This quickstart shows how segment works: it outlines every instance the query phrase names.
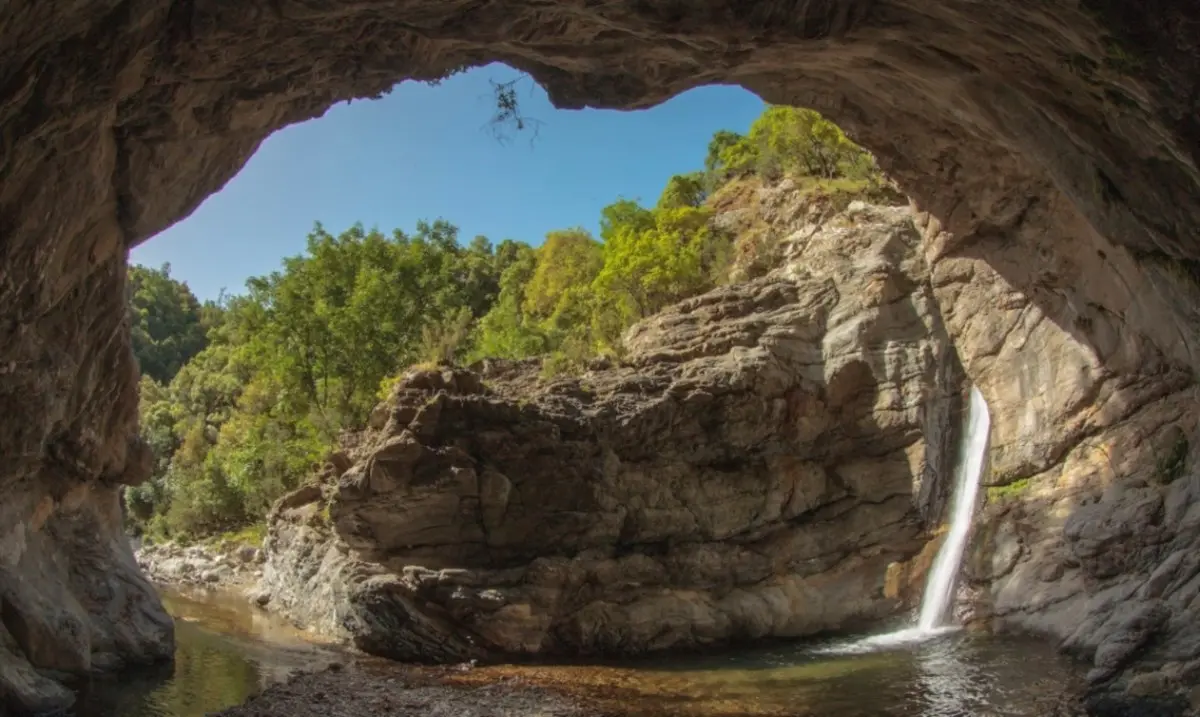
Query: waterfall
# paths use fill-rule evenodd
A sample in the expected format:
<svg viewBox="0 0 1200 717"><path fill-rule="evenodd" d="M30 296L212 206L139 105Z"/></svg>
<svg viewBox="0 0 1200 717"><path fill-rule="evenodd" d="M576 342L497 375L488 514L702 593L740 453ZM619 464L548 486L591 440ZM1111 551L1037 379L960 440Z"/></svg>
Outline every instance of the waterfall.
<svg viewBox="0 0 1200 717"><path fill-rule="evenodd" d="M929 573L917 625L893 632L816 648L813 654L858 654L915 645L955 629L945 624L945 619L952 605L956 580L965 550L988 448L990 417L985 399L977 388L971 387L966 422L957 464L952 508L948 532Z"/></svg>
<svg viewBox="0 0 1200 717"><path fill-rule="evenodd" d="M990 417L986 402L979 390L973 386L970 391L967 422L963 438L954 490L953 503L947 535L936 557L928 578L922 601L917 629L922 632L931 631L942 625L952 604L956 580L966 546L987 452L990 426Z"/></svg>

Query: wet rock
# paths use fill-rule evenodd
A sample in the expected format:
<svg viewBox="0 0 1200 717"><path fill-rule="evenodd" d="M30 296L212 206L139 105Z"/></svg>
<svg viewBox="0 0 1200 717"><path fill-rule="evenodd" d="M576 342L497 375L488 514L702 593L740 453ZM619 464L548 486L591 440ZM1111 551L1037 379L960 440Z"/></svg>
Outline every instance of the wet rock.
<svg viewBox="0 0 1200 717"><path fill-rule="evenodd" d="M1127 681L1125 689L1128 694L1135 697L1147 697L1163 695L1169 691L1171 685L1167 676L1161 672L1151 672L1136 675Z"/></svg>
<svg viewBox="0 0 1200 717"><path fill-rule="evenodd" d="M324 671L296 676L286 683L272 686L244 705L216 713L221 717L272 717L283 714L295 717L393 717L397 715L431 717L598 717L602 714L566 697L534 687L504 683L480 687L469 687L429 684L429 680L411 681L402 677L387 677L335 663Z"/></svg>
<svg viewBox="0 0 1200 717"><path fill-rule="evenodd" d="M37 529L26 523L9 523L0 536L0 690L6 705L32 711L52 711L73 703L75 695L60 684L77 682L98 671L168 659L173 655L173 627L151 587L140 574L128 543L120 533L120 506L117 490L95 489L44 504L38 514Z"/></svg>

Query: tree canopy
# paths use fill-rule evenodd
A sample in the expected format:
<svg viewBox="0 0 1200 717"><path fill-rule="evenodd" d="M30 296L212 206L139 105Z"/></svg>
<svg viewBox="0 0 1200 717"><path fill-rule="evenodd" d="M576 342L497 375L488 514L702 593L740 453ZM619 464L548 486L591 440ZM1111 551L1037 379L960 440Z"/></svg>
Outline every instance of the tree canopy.
<svg viewBox="0 0 1200 717"><path fill-rule="evenodd" d="M137 265L130 268L127 287L127 302L130 320L133 350L143 374L148 375L159 381L169 381L188 361L205 347L207 326L214 322L213 306L202 306L186 284L170 278L170 264L163 264L158 270Z"/></svg>

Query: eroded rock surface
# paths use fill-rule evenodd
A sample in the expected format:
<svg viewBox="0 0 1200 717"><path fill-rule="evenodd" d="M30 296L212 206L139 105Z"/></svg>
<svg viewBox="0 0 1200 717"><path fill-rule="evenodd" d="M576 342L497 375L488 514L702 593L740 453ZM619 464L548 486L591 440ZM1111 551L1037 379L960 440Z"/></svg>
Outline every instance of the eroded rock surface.
<svg viewBox="0 0 1200 717"><path fill-rule="evenodd" d="M883 590L889 564L914 556L924 544L918 487L946 479L953 456L943 430L961 396L960 385L944 374L956 368L936 314L918 239L905 209L858 206L822 225L801 225L785 243L785 269L688 300L630 329L628 361L569 379L541 381L537 363L488 362L478 371L415 372L401 382L358 447L330 463L324 484L308 486L283 499L272 515L264 580L272 606L318 629L349 636L366 651L403 659L446 661L477 657L632 653L773 636L798 636L865 626L900 610L903 602Z"/></svg>
<svg viewBox="0 0 1200 717"><path fill-rule="evenodd" d="M1200 674L1187 666L1200 657L1194 599L1200 592L1200 563L1190 557L1200 548L1200 472L1195 464L1199 392L1187 355L1193 348L1191 330L1171 308L1200 307L1200 283L1182 267L1136 262L1093 232L1081 229L1055 237L1056 245L1075 248L1061 254L1042 249L1050 241L1044 234L1016 231L990 241L959 239L931 219L924 229L935 294L965 370L986 396L992 411L989 489L967 572L983 601L977 607L994 628L1042 634L1091 664L1094 714L1179 715L1191 708L1189 693ZM1040 250L1044 261L1027 260Z"/></svg>
<svg viewBox="0 0 1200 717"><path fill-rule="evenodd" d="M0 557L0 695L9 707L34 713L59 709L74 702L74 694L63 684L85 679L92 673L171 658L174 647L172 622L161 606L157 595L141 574L121 528L121 510L116 488L79 488L56 504L46 501L34 513L34 521L8 524Z"/></svg>

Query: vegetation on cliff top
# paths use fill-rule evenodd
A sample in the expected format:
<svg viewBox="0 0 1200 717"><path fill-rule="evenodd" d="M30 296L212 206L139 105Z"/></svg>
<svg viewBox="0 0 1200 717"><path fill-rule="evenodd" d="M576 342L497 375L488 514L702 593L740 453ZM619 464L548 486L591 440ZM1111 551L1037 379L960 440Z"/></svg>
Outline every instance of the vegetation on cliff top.
<svg viewBox="0 0 1200 717"><path fill-rule="evenodd" d="M441 219L388 235L357 225L335 236L319 225L309 234L306 254L285 259L280 271L247 280L247 292L201 305L184 285L170 278L169 269L130 268L130 309L135 352L142 368L140 413L142 432L158 460L151 480L125 492L130 526L158 537L199 538L259 522L274 499L298 485L343 430L361 427L375 402L388 391L396 375L415 363L543 356L548 372L571 371L593 356L622 354L621 336L629 326L675 302L728 281L737 239L714 228L708 199L732 182L752 175L771 182L787 175L804 178L810 190L869 191L885 183L871 156L813 111L770 106L745 136L723 130L712 136L703 171L671 177L653 208L622 197L603 209L599 239L579 227L550 232L539 248L511 239L495 245L483 236L460 244L456 227Z"/></svg>

